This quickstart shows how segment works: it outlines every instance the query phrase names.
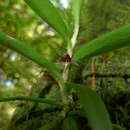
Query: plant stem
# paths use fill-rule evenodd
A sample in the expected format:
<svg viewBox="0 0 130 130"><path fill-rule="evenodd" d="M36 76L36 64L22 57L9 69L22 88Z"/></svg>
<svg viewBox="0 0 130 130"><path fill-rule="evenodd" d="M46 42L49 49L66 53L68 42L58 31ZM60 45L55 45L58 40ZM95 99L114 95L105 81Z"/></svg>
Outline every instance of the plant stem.
<svg viewBox="0 0 130 130"><path fill-rule="evenodd" d="M64 90L64 85L59 82L58 82L60 89L60 91L63 103L67 104L67 101L66 96Z"/></svg>
<svg viewBox="0 0 130 130"><path fill-rule="evenodd" d="M64 87L65 87L63 83L62 85L59 81L59 85L62 98L62 99L65 104L69 103L67 101L67 97L64 91ZM68 66L68 63L65 63L65 64L62 76L63 76L64 82L66 82L68 78L68 68L67 70Z"/></svg>
<svg viewBox="0 0 130 130"><path fill-rule="evenodd" d="M63 78L65 82L66 82L68 78L68 74L69 70L68 67L68 63L65 63L64 69L63 72Z"/></svg>
<svg viewBox="0 0 130 130"><path fill-rule="evenodd" d="M73 49L76 43L77 38L79 30L79 24L78 22L75 26L73 35L71 39L72 47Z"/></svg>
<svg viewBox="0 0 130 130"><path fill-rule="evenodd" d="M93 75L92 78L92 88L95 89L96 89L96 76L95 75L96 71L96 67L95 62L96 62L96 58L95 57L92 59L91 66L91 70Z"/></svg>

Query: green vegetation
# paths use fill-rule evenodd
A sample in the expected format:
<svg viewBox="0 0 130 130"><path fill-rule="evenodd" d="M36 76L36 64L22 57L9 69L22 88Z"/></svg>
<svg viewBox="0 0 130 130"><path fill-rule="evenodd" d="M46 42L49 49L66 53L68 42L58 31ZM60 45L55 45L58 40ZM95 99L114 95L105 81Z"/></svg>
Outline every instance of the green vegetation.
<svg viewBox="0 0 130 130"><path fill-rule="evenodd" d="M130 128L130 114L129 107L130 103L129 99L130 95L129 85L130 73L129 47L130 39L130 17L128 17L130 9L130 2L127 0L122 1L102 0L95 0L94 2L90 0L71 0L69 4L68 8L64 8L60 0L27 0L23 1L15 0L2 0L0 3L0 83L0 114L1 118L0 123L0 130L11 130L13 129L20 130L86 130L92 129L93 130L126 130Z"/></svg>

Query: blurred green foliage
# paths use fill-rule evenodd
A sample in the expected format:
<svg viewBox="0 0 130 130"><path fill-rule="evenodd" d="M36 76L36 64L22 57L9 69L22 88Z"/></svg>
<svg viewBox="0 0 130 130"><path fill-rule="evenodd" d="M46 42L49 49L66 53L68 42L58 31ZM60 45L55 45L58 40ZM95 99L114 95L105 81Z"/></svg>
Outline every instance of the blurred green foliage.
<svg viewBox="0 0 130 130"><path fill-rule="evenodd" d="M59 63L59 59L65 55L66 55L66 45L59 35L43 21L21 0L0 0L0 29L5 32L11 36L24 42L28 44L57 65L62 71L63 65ZM40 67L29 60L13 51L6 48L0 45L0 97L19 96L26 96L30 95L34 97L46 97L50 99L55 99L61 102L59 90L55 81L50 75L46 69ZM78 43L79 45L101 35L128 23L130 22L130 0L124 0L115 1L109 0L103 5L101 0L96 0L97 5L96 12L95 9L96 4L91 6L92 3L84 6L82 13L80 29L80 33L78 37ZM48 123L48 121L56 120L60 125L59 117L54 115L62 114L62 111L54 107L54 111L48 106L50 105L37 104L26 102L12 102L10 103L0 103L0 130L7 130L7 126L11 123L12 127L14 125L20 130L25 130L32 127L37 128L41 127L43 123ZM119 76L114 78L110 77L105 78L99 77L96 81L97 87L97 91L101 96L105 103L108 109L113 123L117 129L119 125L129 130L130 126L130 113L129 109L130 101L130 78L124 78ZM113 74L120 75L125 74L130 75L130 46L104 55L102 56L98 56L96 60L96 72L99 73L108 74L106 75ZM70 74L71 79L78 79L79 81L81 77L84 84L91 85L92 78L86 76L91 73L91 60L79 63L81 67L78 71L82 69L82 75L79 73L72 73L78 69L74 66L70 66L72 67ZM70 13L71 8L65 9L62 8L61 4L59 4L59 0L55 0L55 5L63 12L65 12L61 14L64 15L69 24L70 30L71 31L73 27L71 14ZM77 120L82 127L82 123L84 128L88 127L87 121L83 118L77 116ZM97 10L101 8L103 10ZM104 12L103 14L100 12Z"/></svg>
<svg viewBox="0 0 130 130"><path fill-rule="evenodd" d="M11 36L24 42L27 43L43 55L44 55L50 60L56 63L59 59L60 54L63 53L64 56L65 49L62 46L65 44L62 40L59 35L58 35L43 21L26 5L24 1L14 0L3 0L1 1L0 2L0 29L5 32ZM27 59L11 50L8 49L2 46L0 46L0 93L0 97L19 96L26 96L34 92L30 92L31 88L33 87L37 87L37 85L39 90L39 88L38 84L40 78L43 73L47 74L46 70L42 69L31 61L28 61ZM13 113L16 107L20 105L24 104L24 102L22 103L17 102L14 102L10 103L0 103L0 118L1 116L0 123L0 129L2 130L6 129L5 127L8 121L10 120ZM35 89L34 96L36 92L37 93Z"/></svg>

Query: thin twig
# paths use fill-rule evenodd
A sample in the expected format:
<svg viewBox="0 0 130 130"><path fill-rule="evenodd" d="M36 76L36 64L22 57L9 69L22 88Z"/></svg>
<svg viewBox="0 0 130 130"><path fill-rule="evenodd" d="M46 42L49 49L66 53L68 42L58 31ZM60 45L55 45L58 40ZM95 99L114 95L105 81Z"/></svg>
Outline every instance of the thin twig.
<svg viewBox="0 0 130 130"><path fill-rule="evenodd" d="M130 78L130 75L126 74L106 74L94 73L95 74L92 73L87 75L86 74L85 78L90 77L92 77L94 74L96 78L110 78L108 77L117 78L119 77L120 78L124 78L125 79Z"/></svg>
<svg viewBox="0 0 130 130"><path fill-rule="evenodd" d="M62 106L60 107L67 106L65 104L57 102L57 101L50 100L43 98L38 98L24 97L11 97L7 98L0 98L0 102L6 102L19 100L28 101L40 103L44 103L52 105Z"/></svg>

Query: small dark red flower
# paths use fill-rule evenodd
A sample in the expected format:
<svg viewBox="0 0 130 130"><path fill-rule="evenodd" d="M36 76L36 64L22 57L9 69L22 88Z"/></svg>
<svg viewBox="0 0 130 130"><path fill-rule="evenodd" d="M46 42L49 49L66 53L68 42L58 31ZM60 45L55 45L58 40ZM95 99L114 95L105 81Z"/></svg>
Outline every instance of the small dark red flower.
<svg viewBox="0 0 130 130"><path fill-rule="evenodd" d="M74 60L67 54L65 57L60 59L60 62L67 62L68 64L68 62L72 63L76 65L78 65L76 61Z"/></svg>
<svg viewBox="0 0 130 130"><path fill-rule="evenodd" d="M66 57L60 59L60 62L71 62L73 60L71 58L67 53Z"/></svg>

